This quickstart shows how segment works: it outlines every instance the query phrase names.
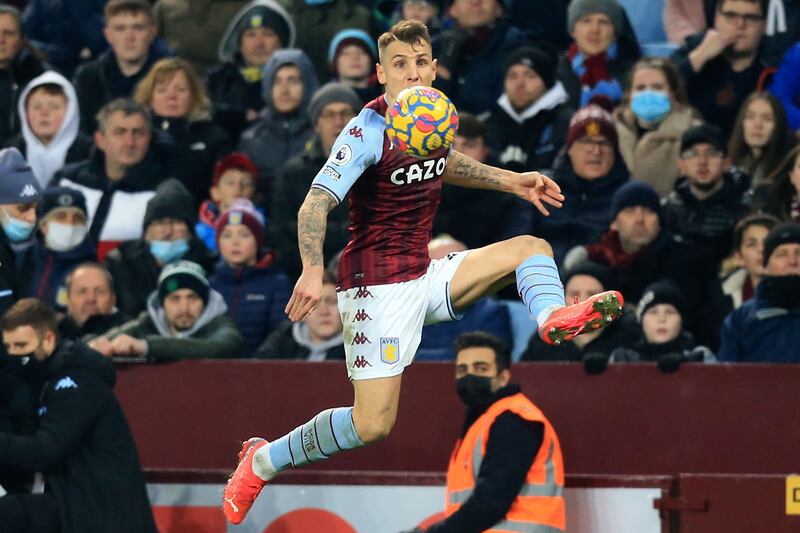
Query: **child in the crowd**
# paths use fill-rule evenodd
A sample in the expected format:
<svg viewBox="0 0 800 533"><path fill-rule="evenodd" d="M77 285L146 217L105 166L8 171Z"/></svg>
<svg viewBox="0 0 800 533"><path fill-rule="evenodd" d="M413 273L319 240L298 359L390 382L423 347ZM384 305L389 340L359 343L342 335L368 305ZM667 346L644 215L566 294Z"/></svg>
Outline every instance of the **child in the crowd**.
<svg viewBox="0 0 800 533"><path fill-rule="evenodd" d="M314 312L308 315L299 322L293 323L288 321L280 325L259 348L254 357L264 359L298 359L310 361L345 360L343 333L343 326L337 305L336 286L335 276L329 270L324 272L321 299Z"/></svg>
<svg viewBox="0 0 800 533"><path fill-rule="evenodd" d="M217 243L221 256L221 260L209 281L212 288L221 293L228 307L228 314L236 323L245 340L243 357L251 357L257 348L278 325L285 320L284 310L292 290L291 282L273 263L274 255L265 248L265 234L263 218L249 200L239 199L216 220Z"/></svg>
<svg viewBox="0 0 800 533"><path fill-rule="evenodd" d="M611 353L610 362L657 362L658 368L665 372L675 372L682 362L717 362L714 354L705 346L697 345L692 335L684 329L683 318L686 311L686 303L678 287L669 281L659 281L650 285L644 292L637 309L637 318L641 327L642 337L628 347L617 348Z"/></svg>
<svg viewBox="0 0 800 533"><path fill-rule="evenodd" d="M245 199L251 202L256 202L259 182L259 172L248 156L240 152L234 152L225 156L216 164L212 184L209 191L210 199L202 203L199 210L199 220L195 228L196 235L212 252L217 252L217 237L215 226L220 215L229 209L237 199Z"/></svg>
<svg viewBox="0 0 800 533"><path fill-rule="evenodd" d="M78 99L71 83L61 75L53 71L47 71L34 79L23 89L18 101L18 109L21 125L21 133L7 141L5 145L17 147L25 157L43 189L48 185L55 173L67 163L74 163L88 158L92 147L92 139L79 131L80 114L78 107Z"/></svg>

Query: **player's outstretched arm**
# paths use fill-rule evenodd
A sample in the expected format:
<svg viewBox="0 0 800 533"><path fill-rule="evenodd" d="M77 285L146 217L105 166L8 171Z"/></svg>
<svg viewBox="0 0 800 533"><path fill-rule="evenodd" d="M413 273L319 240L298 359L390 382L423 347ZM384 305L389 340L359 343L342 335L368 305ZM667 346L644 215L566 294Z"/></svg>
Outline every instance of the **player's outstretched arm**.
<svg viewBox="0 0 800 533"><path fill-rule="evenodd" d="M296 284L290 299L285 309L289 319L295 322L301 320L316 308L321 298L322 286L322 279L324 270L323 255L323 246L326 230L328 214L337 204L334 198L328 193L318 188L312 187L306 197L298 212L298 237L300 253L303 267L301 275Z"/></svg>
<svg viewBox="0 0 800 533"><path fill-rule="evenodd" d="M554 207L560 208L565 197L561 194L560 187L550 178L538 172L517 173L481 163L459 152L453 150L447 164L443 177L445 183L463 187L502 191L510 193L534 204L543 215L550 215L544 204L548 204Z"/></svg>

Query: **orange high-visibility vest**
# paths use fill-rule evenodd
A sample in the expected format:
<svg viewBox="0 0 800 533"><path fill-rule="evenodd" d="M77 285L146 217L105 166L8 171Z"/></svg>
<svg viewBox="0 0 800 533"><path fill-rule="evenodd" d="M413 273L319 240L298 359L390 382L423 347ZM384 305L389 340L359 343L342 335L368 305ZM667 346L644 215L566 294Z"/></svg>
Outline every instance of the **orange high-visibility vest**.
<svg viewBox="0 0 800 533"><path fill-rule="evenodd" d="M529 470L519 493L503 519L487 531L495 533L517 532L534 533L550 533L563 532L566 526L565 505L562 494L564 483L564 473L562 456L558 438L552 426L542 412L521 392L497 401L470 426L463 439L457 442L451 458L447 474L446 516L453 514L472 494L485 452L491 426L500 414L509 410L526 420L544 423L543 442Z"/></svg>

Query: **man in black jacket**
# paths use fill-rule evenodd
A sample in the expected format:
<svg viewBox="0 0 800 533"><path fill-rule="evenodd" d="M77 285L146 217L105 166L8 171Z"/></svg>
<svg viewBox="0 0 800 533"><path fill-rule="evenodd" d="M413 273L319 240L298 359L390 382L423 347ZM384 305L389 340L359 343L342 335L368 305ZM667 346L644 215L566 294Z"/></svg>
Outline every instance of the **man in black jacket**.
<svg viewBox="0 0 800 533"><path fill-rule="evenodd" d="M459 397L467 406L467 414L462 435L456 445L447 476L447 490L446 519L427 527L426 533L477 533L488 529L522 531L563 531L565 524L565 509L562 495L564 476L560 445L552 425L535 405L521 393L519 385L510 384L510 354L506 345L498 338L483 332L461 334L453 343L456 354L456 387ZM542 471L548 472L541 480L537 474Z"/></svg>
<svg viewBox="0 0 800 533"><path fill-rule="evenodd" d="M157 33L154 17L150 4L143 0L111 0L105 5L103 33L111 48L97 58L78 67L73 84L78 95L81 116L80 125L83 132L92 134L97 126L96 115L106 103L116 98L131 96L136 85L149 71L155 62L168 54L164 48L154 43Z"/></svg>
<svg viewBox="0 0 800 533"><path fill-rule="evenodd" d="M744 199L750 183L750 178L735 168L728 168L725 143L719 129L702 123L685 131L682 137L678 164L682 175L676 183L673 191L666 199L663 206L665 228L694 248L697 255L705 258L711 271L718 271L720 263L732 252L734 228L738 220L748 213L749 208Z"/></svg>
<svg viewBox="0 0 800 533"><path fill-rule="evenodd" d="M21 436L0 432L0 466L12 465L42 472L45 479L45 493L32 495L14 495L0 498L0 531L7 533L55 532L62 533L155 533L155 526L132 434L121 408L113 392L116 377L113 364L81 343L58 342L56 315L47 305L37 299L23 299L16 303L0 320L4 344L8 354L21 358L20 372L38 400L38 429L31 435Z"/></svg>
<svg viewBox="0 0 800 533"><path fill-rule="evenodd" d="M759 86L765 65L760 52L766 28L767 0L716 0L713 26L705 32L689 36L684 45L671 56L684 78L690 102L703 116L706 121L720 128L726 139L730 136L738 112L745 98Z"/></svg>

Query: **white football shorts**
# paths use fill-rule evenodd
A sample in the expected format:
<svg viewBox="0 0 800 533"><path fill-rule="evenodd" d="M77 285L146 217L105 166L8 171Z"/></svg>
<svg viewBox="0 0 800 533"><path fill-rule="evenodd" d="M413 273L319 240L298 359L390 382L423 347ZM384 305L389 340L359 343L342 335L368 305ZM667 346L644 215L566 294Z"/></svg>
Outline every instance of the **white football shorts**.
<svg viewBox="0 0 800 533"><path fill-rule="evenodd" d="M430 261L426 274L416 279L400 283L355 287L337 293L339 309L343 324L344 345L349 379L356 380L390 377L401 374L406 366L412 363L421 339L423 325L460 319L453 309L450 299L450 283L458 267L471 250L448 254L445 258Z"/></svg>

